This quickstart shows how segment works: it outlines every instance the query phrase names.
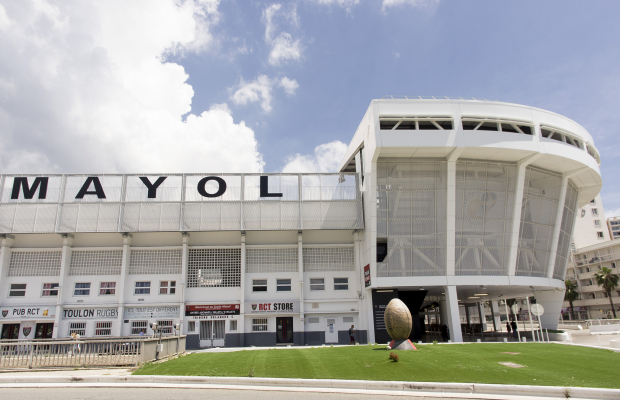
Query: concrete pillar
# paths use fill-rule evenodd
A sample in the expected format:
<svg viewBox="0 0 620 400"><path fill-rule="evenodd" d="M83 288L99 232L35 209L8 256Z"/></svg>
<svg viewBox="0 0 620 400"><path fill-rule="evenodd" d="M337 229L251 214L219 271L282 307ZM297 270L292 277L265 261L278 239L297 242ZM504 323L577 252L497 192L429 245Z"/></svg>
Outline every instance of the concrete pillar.
<svg viewBox="0 0 620 400"><path fill-rule="evenodd" d="M561 226L563 213L564 209L564 205L566 197L568 178L565 173L562 178L561 187L561 192L555 217L554 229L552 237L552 245L550 254L549 259L549 263L547 269L547 278L553 278L553 275L555 267L556 256L559 242L559 238L561 231Z"/></svg>
<svg viewBox="0 0 620 400"><path fill-rule="evenodd" d="M481 329L483 332L487 330L485 314L485 307L484 302L479 302L478 304L477 302L478 308L478 310L480 318Z"/></svg>
<svg viewBox="0 0 620 400"><path fill-rule="evenodd" d="M240 335L239 342L239 347L245 347L245 340L244 342L245 335L245 293L246 281L245 277L246 269L246 236L244 230L241 234L241 262L240 295L240 315L238 320L238 324L237 331Z"/></svg>
<svg viewBox="0 0 620 400"><path fill-rule="evenodd" d="M447 181L446 204L446 221L447 225L446 236L446 275L451 276L455 276L455 254L456 216L456 161L465 148L457 147L447 156Z"/></svg>
<svg viewBox="0 0 620 400"><path fill-rule="evenodd" d="M299 316L300 320L300 344L305 344L305 329L304 306L304 282L303 259L303 246L302 231L298 231L298 260L299 282L299 286L300 290L299 294L300 306L300 312Z"/></svg>
<svg viewBox="0 0 620 400"><path fill-rule="evenodd" d="M459 309L456 286L453 285L449 286L444 286L446 303L447 319L447 324L450 331L450 339L454 342L463 342L460 319Z"/></svg>
<svg viewBox="0 0 620 400"><path fill-rule="evenodd" d="M61 266L59 278L59 286L61 289L57 297L56 311L52 336L52 338L64 337L67 334L59 335L60 320L63 309L62 305L68 301L71 297L72 289L71 287L65 287L65 278L68 276L69 272L71 257L71 248L73 244L73 240L74 236L71 234L62 234L63 241L63 245L61 257ZM96 293L97 288L91 287L91 293Z"/></svg>
<svg viewBox="0 0 620 400"><path fill-rule="evenodd" d="M558 289L553 290L534 291L534 296L536 299L536 303L542 305L544 309L544 314L539 317L541 325L543 329L557 329L561 312L564 296L564 290Z"/></svg>
<svg viewBox="0 0 620 400"><path fill-rule="evenodd" d="M494 329L496 331L500 331L502 330L501 317L501 312L499 308L499 305L497 300L492 300L491 303L491 307L493 319Z"/></svg>
<svg viewBox="0 0 620 400"><path fill-rule="evenodd" d="M189 250L188 245L190 234L187 232L182 232L182 275L180 285L181 295L180 312L180 316L181 328L178 333L180 335L185 334L187 329L185 325L185 292L187 284L187 271Z"/></svg>
<svg viewBox="0 0 620 400"><path fill-rule="evenodd" d="M11 256L11 248L13 244L14 239L13 235L4 234L0 236L0 244L1 248L0 253L0 298L7 298L10 290L8 281L3 278L8 276L9 269Z"/></svg>
<svg viewBox="0 0 620 400"><path fill-rule="evenodd" d="M127 279L128 270L129 266L132 237L132 234L128 233L122 233L123 241L123 247L121 263L121 271L120 278L117 284L118 299L118 319L114 331L115 336L123 336L123 330L125 294L125 283Z"/></svg>
<svg viewBox="0 0 620 400"><path fill-rule="evenodd" d="M446 300L444 296L444 299L440 300L439 302L439 306L440 318L439 325L440 327L444 324L448 325L448 321L449 319L447 311L448 305Z"/></svg>

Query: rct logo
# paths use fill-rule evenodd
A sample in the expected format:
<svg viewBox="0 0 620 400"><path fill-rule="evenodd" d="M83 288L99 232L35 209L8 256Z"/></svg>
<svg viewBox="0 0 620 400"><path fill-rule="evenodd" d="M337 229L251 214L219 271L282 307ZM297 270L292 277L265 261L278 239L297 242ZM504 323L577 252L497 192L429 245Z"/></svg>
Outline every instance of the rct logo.
<svg viewBox="0 0 620 400"><path fill-rule="evenodd" d="M2 316L5 317L8 315L8 310L2 310Z"/></svg>

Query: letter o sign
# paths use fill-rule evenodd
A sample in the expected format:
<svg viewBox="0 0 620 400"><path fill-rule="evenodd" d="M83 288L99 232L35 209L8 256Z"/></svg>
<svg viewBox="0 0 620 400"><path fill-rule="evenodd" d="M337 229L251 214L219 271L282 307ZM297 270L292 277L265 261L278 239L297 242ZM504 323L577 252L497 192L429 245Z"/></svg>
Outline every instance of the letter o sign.
<svg viewBox="0 0 620 400"><path fill-rule="evenodd" d="M225 193L227 187L226 183L222 178L218 177L210 176L212 177L207 177L200 180L197 186L198 192L204 197L210 198L219 197ZM205 187L207 182L213 180L217 182L219 187L216 193L211 194L207 192Z"/></svg>

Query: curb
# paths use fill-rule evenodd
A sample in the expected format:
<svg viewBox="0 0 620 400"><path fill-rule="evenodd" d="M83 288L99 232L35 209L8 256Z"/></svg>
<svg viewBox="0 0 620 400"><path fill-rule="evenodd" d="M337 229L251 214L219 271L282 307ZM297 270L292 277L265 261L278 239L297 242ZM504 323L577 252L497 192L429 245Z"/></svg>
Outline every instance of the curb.
<svg viewBox="0 0 620 400"><path fill-rule="evenodd" d="M620 389L610 389L546 386L454 383L383 381L343 380L309 379L257 378L239 377L204 377L137 375L120 377L97 375L80 377L74 376L16 377L0 376L0 388L65 387L169 387L180 388L217 387L230 389L275 390L286 391L349 392L353 391L358 393L382 391L386 394L400 395L440 397L452 397L465 396L469 398L484 398L488 399L512 397L517 398L533 397L542 398L567 398L567 393L571 398L598 399L603 400L620 398Z"/></svg>

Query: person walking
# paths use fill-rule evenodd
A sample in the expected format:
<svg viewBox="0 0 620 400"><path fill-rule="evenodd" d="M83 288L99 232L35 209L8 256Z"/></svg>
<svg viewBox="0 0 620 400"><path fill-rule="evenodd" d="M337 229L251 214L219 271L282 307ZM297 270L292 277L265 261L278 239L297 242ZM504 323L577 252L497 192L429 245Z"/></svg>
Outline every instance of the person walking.
<svg viewBox="0 0 620 400"><path fill-rule="evenodd" d="M508 320L506 323L506 327L508 334L508 336L510 336L511 330L510 322Z"/></svg>
<svg viewBox="0 0 620 400"><path fill-rule="evenodd" d="M354 344L356 343L354 335L354 333L358 330L354 329L354 325L351 325L351 328L349 329L350 341L349 345Z"/></svg>
<svg viewBox="0 0 620 400"><path fill-rule="evenodd" d="M444 342L447 342L448 340L447 326L444 323L441 327L441 335Z"/></svg>
<svg viewBox="0 0 620 400"><path fill-rule="evenodd" d="M518 337L517 331L518 327L516 321L513 320L511 323L511 325L513 333L513 337L516 338Z"/></svg>

